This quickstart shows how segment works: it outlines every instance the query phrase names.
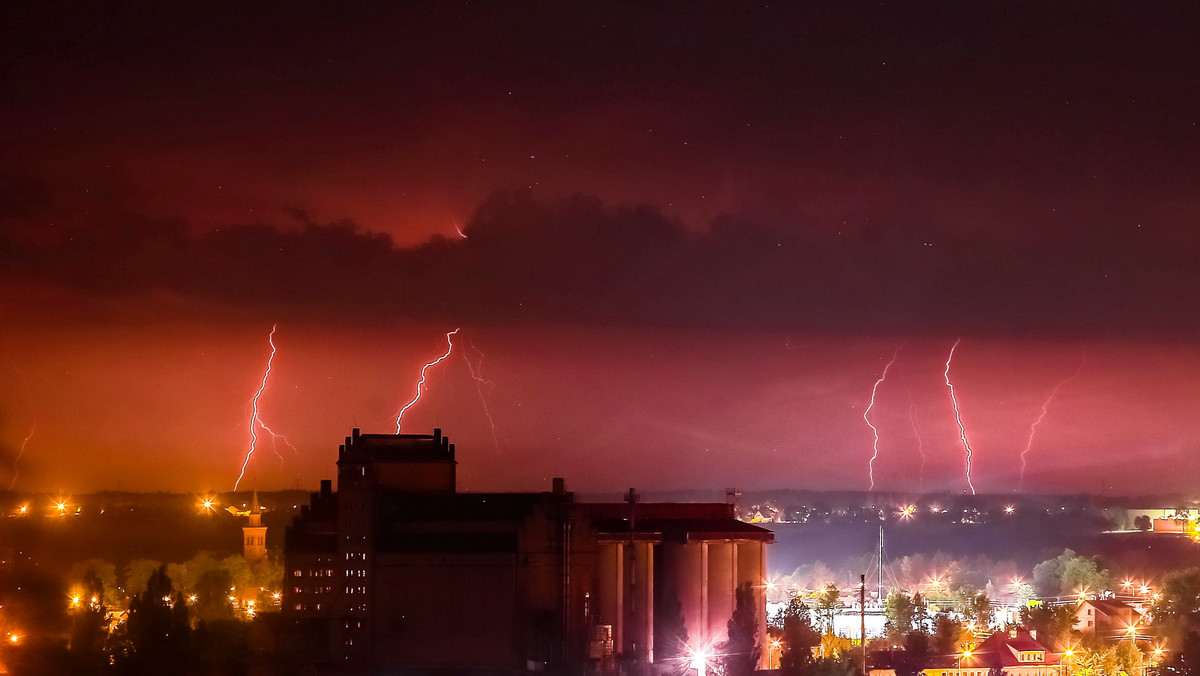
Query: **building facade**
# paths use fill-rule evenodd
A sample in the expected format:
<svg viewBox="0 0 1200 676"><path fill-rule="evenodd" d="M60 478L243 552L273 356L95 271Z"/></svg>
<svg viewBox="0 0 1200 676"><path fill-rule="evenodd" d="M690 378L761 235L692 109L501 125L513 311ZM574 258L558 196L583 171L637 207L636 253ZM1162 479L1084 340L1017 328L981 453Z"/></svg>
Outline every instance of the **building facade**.
<svg viewBox="0 0 1200 676"><path fill-rule="evenodd" d="M632 489L623 503L578 503L559 478L543 493L458 493L454 445L436 429L433 435L377 435L354 432L339 450L337 492L327 480L288 529L285 540L284 647L297 662L327 673L371 673L392 669L490 672L568 668L606 672L621 668L644 673L681 673L685 657L724 641L740 585L752 588L761 645L765 645L765 546L774 540L771 531L734 519L732 506L722 503L641 503ZM684 631L689 644L656 646L656 639L672 642Z"/></svg>

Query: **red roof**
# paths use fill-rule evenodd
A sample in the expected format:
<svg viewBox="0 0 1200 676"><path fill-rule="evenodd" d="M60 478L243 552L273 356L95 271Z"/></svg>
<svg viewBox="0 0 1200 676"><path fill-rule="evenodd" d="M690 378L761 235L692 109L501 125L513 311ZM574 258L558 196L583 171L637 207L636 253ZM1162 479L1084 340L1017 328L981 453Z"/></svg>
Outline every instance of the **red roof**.
<svg viewBox="0 0 1200 676"><path fill-rule="evenodd" d="M1028 631L1019 629L1011 633L1004 631L997 631L976 646L970 658L963 659L963 666L984 668L1049 665L1053 663L1046 658L1049 653L1046 647L1036 641ZM1018 656L1023 652L1042 652L1042 658L1034 661L1021 661Z"/></svg>

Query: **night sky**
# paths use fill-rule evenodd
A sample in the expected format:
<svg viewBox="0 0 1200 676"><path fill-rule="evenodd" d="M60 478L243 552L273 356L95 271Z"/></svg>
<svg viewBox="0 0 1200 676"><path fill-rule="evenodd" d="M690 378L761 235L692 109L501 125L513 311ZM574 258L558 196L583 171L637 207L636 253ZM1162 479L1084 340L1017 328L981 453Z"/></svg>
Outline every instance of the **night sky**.
<svg viewBox="0 0 1200 676"><path fill-rule="evenodd" d="M273 443L263 427L241 487L310 489L333 475L338 443L352 429L394 433L398 410L414 396L422 365L447 351L446 333L458 328L450 358L427 370L427 392L403 417L404 432L429 433L438 425L458 444L460 486L472 490L546 490L553 475L578 491L685 488L870 488L886 491L968 491L964 448L946 380L946 360L958 340L949 372L973 456L971 483L980 493L1197 491L1200 392L1200 11L1191 3L588 3L12 3L0 6L0 489L77 492L101 489L231 490L250 444L252 404L275 340L273 369L258 401L259 420L290 441Z"/></svg>

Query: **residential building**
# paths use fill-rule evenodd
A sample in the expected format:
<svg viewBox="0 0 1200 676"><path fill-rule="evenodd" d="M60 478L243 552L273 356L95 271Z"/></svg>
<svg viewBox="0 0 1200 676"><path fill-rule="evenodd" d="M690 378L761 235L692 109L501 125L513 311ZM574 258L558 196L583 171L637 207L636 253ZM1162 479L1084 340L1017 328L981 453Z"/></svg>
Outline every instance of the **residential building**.
<svg viewBox="0 0 1200 676"><path fill-rule="evenodd" d="M1076 609L1076 630L1105 639L1129 638L1131 626L1135 633L1142 617L1132 606L1115 599L1089 599L1081 602Z"/></svg>
<svg viewBox="0 0 1200 676"><path fill-rule="evenodd" d="M938 661L938 665L923 671L928 676L988 676L992 669L1000 668L1009 676L1048 676L1060 674L1060 663L1057 655L1049 652L1046 647L1039 643L1031 632L1021 629L1014 629L1006 631L997 631L970 649L957 656L943 656Z"/></svg>

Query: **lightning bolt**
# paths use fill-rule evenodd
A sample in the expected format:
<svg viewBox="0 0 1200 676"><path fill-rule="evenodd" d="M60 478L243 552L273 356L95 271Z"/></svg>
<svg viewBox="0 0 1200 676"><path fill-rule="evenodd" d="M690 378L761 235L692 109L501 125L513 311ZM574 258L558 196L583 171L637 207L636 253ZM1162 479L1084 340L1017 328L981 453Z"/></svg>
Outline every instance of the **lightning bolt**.
<svg viewBox="0 0 1200 676"><path fill-rule="evenodd" d="M875 403L876 392L881 383L885 381L888 371L897 359L899 348L897 348L892 358L885 367L880 377L875 383L872 389L869 406L864 410L863 418L866 423L871 429L874 435L873 448L873 454L869 462L870 491L873 491L875 484L873 470L873 465L878 456L879 452L878 446L879 440L879 435L878 430L871 422L869 418L869 414Z"/></svg>
<svg viewBox="0 0 1200 676"><path fill-rule="evenodd" d="M422 367L420 378L417 384L415 396L399 412L396 419L396 433L399 434L401 430L401 420L405 412L419 400L422 394L422 389L426 381L426 373L427 369L440 363L450 356L453 349L452 337L461 330L457 328L445 334L448 345L446 352L435 360L427 363Z"/></svg>
<svg viewBox="0 0 1200 676"><path fill-rule="evenodd" d="M1027 462L1027 455L1030 451L1035 435L1037 427L1047 416L1049 406L1054 399L1060 388L1077 378L1081 373L1086 361L1086 356L1084 356L1074 374L1069 377L1062 380L1056 384L1043 404L1041 412L1035 421L1031 424L1030 431L1025 448L1020 455L1021 463L1021 467L1018 491L1022 490Z"/></svg>
<svg viewBox="0 0 1200 676"><path fill-rule="evenodd" d="M278 440L282 439L285 444L295 452L295 448L286 437L275 432L263 421L260 416L258 403L267 385L277 350L273 337L277 329L277 324L274 324L269 334L268 341L271 349L259 387L252 399L252 414L249 421L250 444L235 484L235 492L243 478L248 464L256 449L258 439L257 428L260 428L272 437L272 448L282 464L283 458L279 453L276 445Z"/></svg>
<svg viewBox="0 0 1200 676"><path fill-rule="evenodd" d="M960 438L963 444L966 454L965 461L966 465L965 474L966 480L972 494L975 496L976 492L971 479L971 475L973 452L968 442L964 426L962 422L959 406L955 393L954 387L949 378L949 372L951 363L955 350L961 341L961 339L956 339L946 362L944 374L945 381L949 389L957 423L960 430Z"/></svg>
<svg viewBox="0 0 1200 676"><path fill-rule="evenodd" d="M37 418L32 396L27 380L22 372L18 371L22 381L27 398L30 413L32 417L32 421L31 428L23 440L18 453L13 462L13 474L8 489L11 492L19 475L19 463L25 452L28 444L36 432L37 428Z"/></svg>
<svg viewBox="0 0 1200 676"><path fill-rule="evenodd" d="M8 490L12 491L19 474L18 465L26 449L28 443L34 435L37 429L37 421L34 419L31 429L25 437L20 447L19 452L13 464L13 475Z"/></svg>
<svg viewBox="0 0 1200 676"><path fill-rule="evenodd" d="M916 421L914 413L915 404L910 403L909 412L910 422L915 436L918 442L918 450L921 456L921 461L919 473L919 492L923 491L923 473L927 458L925 453L923 439Z"/></svg>
<svg viewBox="0 0 1200 676"><path fill-rule="evenodd" d="M472 340L470 347L478 356L478 362L473 365L466 351L462 354L467 364L471 377L475 380L483 409L489 423L491 433L496 451L499 452L499 446L496 434L494 420L489 408L483 387L487 385L489 393L495 389L495 383L482 377L482 362L485 355L474 345Z"/></svg>

